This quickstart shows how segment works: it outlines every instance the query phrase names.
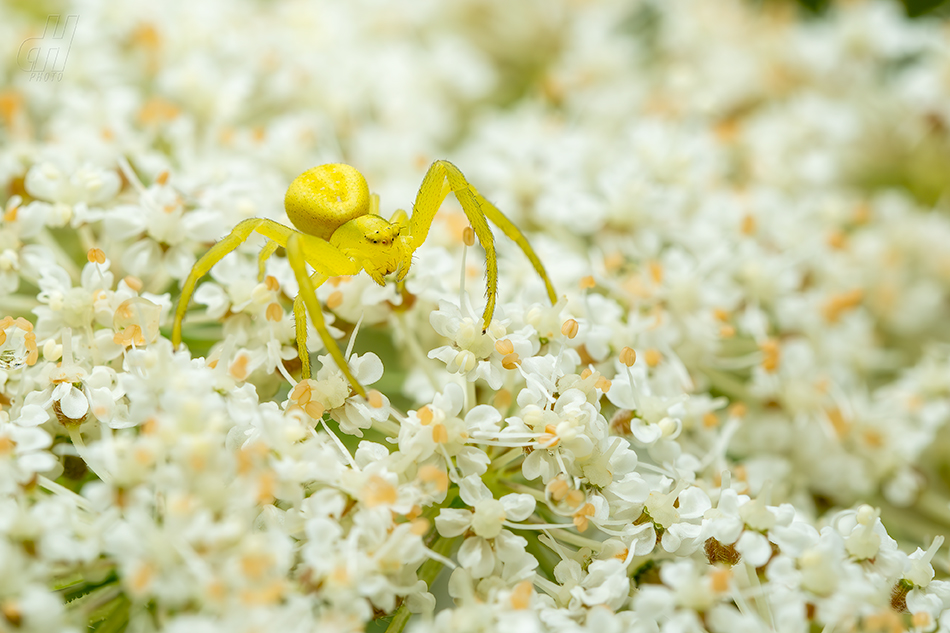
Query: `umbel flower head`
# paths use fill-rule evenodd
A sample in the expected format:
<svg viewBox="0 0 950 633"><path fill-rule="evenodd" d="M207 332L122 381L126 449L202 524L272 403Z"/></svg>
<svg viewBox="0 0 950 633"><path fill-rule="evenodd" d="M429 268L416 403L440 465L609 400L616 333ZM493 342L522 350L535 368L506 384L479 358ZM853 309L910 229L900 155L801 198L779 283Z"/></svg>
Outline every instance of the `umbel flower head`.
<svg viewBox="0 0 950 633"><path fill-rule="evenodd" d="M690 633L950 630L945 537L950 530L950 501L944 488L950 397L950 52L944 22L911 18L892 0L833 3L821 14L738 0L604 2L312 3L116 3L59 4L55 15L0 3L0 42L9 43L0 110L0 631L318 631ZM295 258L284 197L294 179L314 166L344 163L366 176L360 205L386 234L300 240L321 253ZM457 164L465 178L434 184L424 170ZM323 327L299 318L305 298L321 308ZM321 269L332 258L361 258L359 268ZM483 297L484 276L499 286Z"/></svg>

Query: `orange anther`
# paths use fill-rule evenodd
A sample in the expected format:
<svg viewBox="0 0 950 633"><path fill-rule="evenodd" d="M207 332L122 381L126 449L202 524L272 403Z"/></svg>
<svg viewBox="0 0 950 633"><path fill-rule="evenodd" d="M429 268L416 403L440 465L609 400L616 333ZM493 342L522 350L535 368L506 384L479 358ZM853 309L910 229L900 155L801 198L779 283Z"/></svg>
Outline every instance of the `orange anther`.
<svg viewBox="0 0 950 633"><path fill-rule="evenodd" d="M521 359L517 353L511 353L504 356L502 361L502 365L505 369L512 370L516 368L520 365Z"/></svg>
<svg viewBox="0 0 950 633"><path fill-rule="evenodd" d="M579 328L578 322L574 319L567 319L563 324L561 328L561 333L571 339L575 338L577 336Z"/></svg>
<svg viewBox="0 0 950 633"><path fill-rule="evenodd" d="M328 298L326 304L329 309L335 309L342 305L344 298L342 292L337 290L331 293Z"/></svg>
<svg viewBox="0 0 950 633"><path fill-rule="evenodd" d="M382 394L379 390L372 389L367 392L367 400L371 407L378 409L384 407L384 399Z"/></svg>
<svg viewBox="0 0 950 633"><path fill-rule="evenodd" d="M428 425L432 423L433 417L433 413L430 407L427 405L422 407L417 411L417 415L422 425Z"/></svg>
<svg viewBox="0 0 950 633"><path fill-rule="evenodd" d="M143 282L136 277L130 275L123 278L123 280L129 288L136 292L142 291L143 286Z"/></svg>
<svg viewBox="0 0 950 633"><path fill-rule="evenodd" d="M501 355L506 356L514 352L514 347L512 342L508 339L503 339L496 341L494 346L496 351Z"/></svg>
<svg viewBox="0 0 950 633"><path fill-rule="evenodd" d="M87 258L90 263L104 264L106 260L105 254L101 249L97 248L91 248L87 253Z"/></svg>
<svg viewBox="0 0 950 633"><path fill-rule="evenodd" d="M269 304L266 310L265 314L266 320L274 322L278 322L282 320L284 313L282 307L278 303L274 302Z"/></svg>
<svg viewBox="0 0 950 633"><path fill-rule="evenodd" d="M622 364L628 367L634 366L637 356L636 351L632 348L624 346L621 351L619 355L619 359Z"/></svg>

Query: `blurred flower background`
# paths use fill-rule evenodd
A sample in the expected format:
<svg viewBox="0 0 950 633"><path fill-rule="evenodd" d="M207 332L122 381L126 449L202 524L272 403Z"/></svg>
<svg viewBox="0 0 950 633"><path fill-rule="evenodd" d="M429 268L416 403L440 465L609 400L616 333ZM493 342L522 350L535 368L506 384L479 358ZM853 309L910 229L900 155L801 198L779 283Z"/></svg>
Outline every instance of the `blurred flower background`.
<svg viewBox="0 0 950 633"><path fill-rule="evenodd" d="M943 539L950 527L950 30L933 2L754 3L737 0L433 0L136 2L7 0L0 10L0 631L713 631L950 631L950 569ZM499 303L490 329L480 333L484 253L465 244L466 217L450 195L402 286L378 286L365 274L334 278L317 290L329 323L369 396L357 396L311 331L314 378L302 381L292 308L298 285L281 249L258 280L258 236L221 261L198 288L177 351L167 339L181 284L200 255L242 219L258 216L286 223L283 195L293 177L319 163L346 162L363 171L386 216L410 207L429 163L447 158L528 235L560 295L553 307L526 257L499 230Z"/></svg>

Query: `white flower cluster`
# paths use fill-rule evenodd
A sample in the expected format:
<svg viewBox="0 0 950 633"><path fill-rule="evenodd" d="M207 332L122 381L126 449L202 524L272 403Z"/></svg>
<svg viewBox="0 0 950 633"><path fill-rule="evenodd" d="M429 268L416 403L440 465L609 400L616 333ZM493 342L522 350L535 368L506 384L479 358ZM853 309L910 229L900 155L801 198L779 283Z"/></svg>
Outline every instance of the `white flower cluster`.
<svg viewBox="0 0 950 633"><path fill-rule="evenodd" d="M0 631L323 631L689 633L852 631L950 631L950 573L941 535L950 530L950 498L945 491L950 393L950 43L945 22L907 19L885 1L844 2L819 18L800 19L792 5L734 0L435 1L126 3L94 0L65 3L60 16L78 15L63 73L46 82L23 69L65 41L43 32L48 16L22 2L0 5L0 519ZM257 215L287 224L280 202L291 179L314 164L345 161L363 170L385 213L410 205L428 163L446 156L528 235L560 296L552 306L528 261L498 230L500 300L487 329L481 319L482 253L464 245L468 221L453 200L443 205L403 284L376 285L367 275L331 278L316 293L367 397L358 396L311 330L312 378L301 377L292 304L298 285L282 250L261 265L257 237L224 258L196 290L180 350L169 343L173 306L196 259L240 221Z"/></svg>

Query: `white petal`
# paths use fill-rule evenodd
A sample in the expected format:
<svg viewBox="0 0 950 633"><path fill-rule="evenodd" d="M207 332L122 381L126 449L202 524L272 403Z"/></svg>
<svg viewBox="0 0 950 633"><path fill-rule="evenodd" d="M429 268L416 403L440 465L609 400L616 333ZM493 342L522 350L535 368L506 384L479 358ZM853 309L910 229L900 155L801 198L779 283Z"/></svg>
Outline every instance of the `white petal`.
<svg viewBox="0 0 950 633"><path fill-rule="evenodd" d="M90 389L89 400L91 401L93 413L98 420L108 423L112 419L115 408L115 401L110 390L106 388L99 388L95 389Z"/></svg>
<svg viewBox="0 0 950 633"><path fill-rule="evenodd" d="M770 544L766 537L759 533L751 531L745 531L738 540L735 546L737 550L743 558L755 568L765 565L771 557L772 553L772 549Z"/></svg>
<svg viewBox="0 0 950 633"><path fill-rule="evenodd" d="M534 512L536 504L536 500L528 494L512 493L501 497L500 501L505 510L508 520L515 521L522 521L528 518Z"/></svg>
<svg viewBox="0 0 950 633"><path fill-rule="evenodd" d="M522 474L529 482L541 476L541 470L542 466L541 461L541 451L535 450L530 453L524 460L522 464Z"/></svg>
<svg viewBox="0 0 950 633"><path fill-rule="evenodd" d="M638 442L645 445L650 445L654 443L662 437L662 430L658 425L646 423L642 420L635 420L631 425L631 433Z"/></svg>
<svg viewBox="0 0 950 633"><path fill-rule="evenodd" d="M654 549L656 545L656 533L652 522L646 522L640 525L632 525L624 530L624 536L632 538L628 547L633 550L634 556L643 556L651 553Z"/></svg>
<svg viewBox="0 0 950 633"><path fill-rule="evenodd" d="M376 354L369 352L357 358L350 358L349 363L350 367L358 381L364 384L372 384L378 381L383 375L384 370L382 361Z"/></svg>
<svg viewBox="0 0 950 633"><path fill-rule="evenodd" d="M470 506L474 506L479 500L487 498L492 498L492 494L482 480L477 475L470 475L465 477L459 482L460 496L465 503Z"/></svg>
<svg viewBox="0 0 950 633"><path fill-rule="evenodd" d="M495 551L498 559L505 563L512 563L525 554L525 548L528 542L525 538L518 536L507 530L501 530L494 540Z"/></svg>
<svg viewBox="0 0 950 633"><path fill-rule="evenodd" d="M67 417L71 419L76 420L83 418L88 411L89 405L88 401L83 393L71 385L69 389L60 400L60 405L62 413Z"/></svg>
<svg viewBox="0 0 950 633"><path fill-rule="evenodd" d="M458 536L465 532L470 526L472 521L473 513L467 510L461 509L443 508L435 519L436 528L443 537L453 537Z"/></svg>
<svg viewBox="0 0 950 633"><path fill-rule="evenodd" d="M476 537L472 537L465 540L457 554L459 564L470 572L473 578L484 578L490 575L494 569L495 565L495 561L493 553L488 543L484 538Z"/></svg>
<svg viewBox="0 0 950 633"><path fill-rule="evenodd" d="M39 405L33 404L26 404L20 411L19 417L12 421L16 424L25 427L35 427L47 422L50 418L48 411Z"/></svg>
<svg viewBox="0 0 950 633"><path fill-rule="evenodd" d="M464 476L474 475L479 476L484 474L487 470L490 459L484 451L472 446L467 446L462 448L456 456L456 462L459 469Z"/></svg>
<svg viewBox="0 0 950 633"><path fill-rule="evenodd" d="M682 519L692 519L702 517L706 510L711 507L711 503L707 494L700 488L693 486L680 493L678 498L679 504L679 514Z"/></svg>

